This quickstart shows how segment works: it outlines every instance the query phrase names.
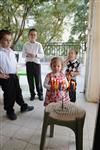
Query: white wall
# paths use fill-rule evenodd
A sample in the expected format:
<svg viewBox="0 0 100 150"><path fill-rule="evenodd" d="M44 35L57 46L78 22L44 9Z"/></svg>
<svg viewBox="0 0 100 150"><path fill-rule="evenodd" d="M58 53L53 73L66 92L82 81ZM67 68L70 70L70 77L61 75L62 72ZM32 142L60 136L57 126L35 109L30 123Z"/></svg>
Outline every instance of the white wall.
<svg viewBox="0 0 100 150"><path fill-rule="evenodd" d="M90 0L90 6L89 4L90 8L89 21L89 25L88 42L88 49L87 54L86 69L85 86L85 92L86 100L91 102L95 102L99 101L100 97L100 1L98 0Z"/></svg>

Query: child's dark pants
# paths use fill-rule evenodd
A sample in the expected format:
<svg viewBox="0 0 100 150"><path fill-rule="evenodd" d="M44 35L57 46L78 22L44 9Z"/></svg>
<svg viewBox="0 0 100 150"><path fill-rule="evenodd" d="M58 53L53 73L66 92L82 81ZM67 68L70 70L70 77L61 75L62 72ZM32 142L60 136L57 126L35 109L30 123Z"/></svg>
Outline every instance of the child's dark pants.
<svg viewBox="0 0 100 150"><path fill-rule="evenodd" d="M28 82L31 96L32 97L36 96L35 95L35 86L36 84L36 88L38 95L39 96L43 95L43 91L41 77L41 65L39 64L33 63L35 62L27 62L26 65L26 69Z"/></svg>
<svg viewBox="0 0 100 150"><path fill-rule="evenodd" d="M76 81L74 80L73 79L74 85L71 81L70 84L69 93L70 101L72 102L76 102Z"/></svg>
<svg viewBox="0 0 100 150"><path fill-rule="evenodd" d="M8 112L6 113L10 113L14 111L13 106L14 108L14 103L17 102L17 104L21 106L22 107L27 107L27 105L24 101L22 96L22 92L19 84L19 80L17 75L15 74L9 74L10 77L7 79L0 79L0 84L2 89L4 93L3 95L4 97L4 109Z"/></svg>

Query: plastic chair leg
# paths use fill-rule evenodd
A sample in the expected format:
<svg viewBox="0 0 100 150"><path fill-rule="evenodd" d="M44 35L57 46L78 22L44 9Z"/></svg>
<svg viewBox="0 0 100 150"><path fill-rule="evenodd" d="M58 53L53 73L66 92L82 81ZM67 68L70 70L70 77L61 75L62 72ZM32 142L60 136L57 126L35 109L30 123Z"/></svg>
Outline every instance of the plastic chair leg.
<svg viewBox="0 0 100 150"><path fill-rule="evenodd" d="M83 150L83 125L82 120L77 120L77 124L76 135L76 150Z"/></svg>
<svg viewBox="0 0 100 150"><path fill-rule="evenodd" d="M54 131L54 124L52 125L50 125L50 137L53 137Z"/></svg>
<svg viewBox="0 0 100 150"><path fill-rule="evenodd" d="M44 119L43 124L41 137L40 146L40 150L43 150L44 148L44 147L46 136L48 124L48 114L46 112L44 115Z"/></svg>

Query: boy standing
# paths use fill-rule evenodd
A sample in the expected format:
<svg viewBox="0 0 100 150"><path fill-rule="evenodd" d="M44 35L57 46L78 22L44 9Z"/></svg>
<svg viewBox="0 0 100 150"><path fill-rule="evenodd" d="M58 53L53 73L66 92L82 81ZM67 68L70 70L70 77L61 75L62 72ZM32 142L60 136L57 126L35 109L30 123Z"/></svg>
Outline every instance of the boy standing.
<svg viewBox="0 0 100 150"><path fill-rule="evenodd" d="M72 49L69 51L68 58L66 68L66 69L65 73L68 80L70 84L69 89L69 94L70 100L71 102L75 102L76 100L76 84L77 86L76 80L76 76L80 75L80 64L77 59L77 54L76 50Z"/></svg>
<svg viewBox="0 0 100 150"><path fill-rule="evenodd" d="M12 43L12 33L7 30L0 30L0 85L4 93L3 95L4 97L4 109L5 109L7 113L7 117L11 120L13 120L17 119L17 117L13 108L16 100L18 106L19 104L21 108L21 112L30 111L34 109L34 107L33 106L29 106L24 102L21 89L19 83L18 77L16 73L17 73L17 63L15 55L12 49L10 48Z"/></svg>
<svg viewBox="0 0 100 150"><path fill-rule="evenodd" d="M23 52L22 55L26 60L26 68L27 76L29 87L30 92L31 96L30 99L31 101L35 99L35 88L34 84L36 84L36 89L38 94L39 100L41 100L42 102L43 98L43 90L41 76L41 70L40 59L44 57L44 53L42 45L38 42L36 41L37 39L37 30L33 28L34 29L30 29L29 32L28 37L29 35L29 40L28 42L24 44L23 48Z"/></svg>

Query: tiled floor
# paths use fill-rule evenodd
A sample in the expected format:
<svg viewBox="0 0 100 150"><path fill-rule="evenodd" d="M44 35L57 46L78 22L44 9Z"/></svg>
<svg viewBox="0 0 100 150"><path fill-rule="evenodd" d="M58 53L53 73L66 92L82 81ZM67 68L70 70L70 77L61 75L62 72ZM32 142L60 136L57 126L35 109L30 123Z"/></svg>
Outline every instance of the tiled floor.
<svg viewBox="0 0 100 150"><path fill-rule="evenodd" d="M20 83L23 91L23 95L26 102L31 105L34 105L35 108L34 111L29 112L21 114L19 106L16 103L15 108L18 117L17 120L13 121L8 120L3 109L2 91L0 91L0 150L39 150L40 139L41 135L41 131L43 120L43 110L44 112L43 102L39 101L37 97L33 102L29 101L29 94L26 77L21 77L20 79ZM97 104L93 103L90 103L86 102L83 93L82 94L83 90L84 75L80 76L78 81L77 98L77 104L84 108L86 111L86 118L84 128L83 144L84 148L83 150L91 150L93 141L93 137L95 124L96 114L97 108ZM59 126L55 126L55 133L54 138L49 138L48 133L46 139L45 150L76 150L75 145L75 137L73 132L69 129L64 127ZM42 72L43 78L43 80L47 69L45 67L45 73L42 67Z"/></svg>

